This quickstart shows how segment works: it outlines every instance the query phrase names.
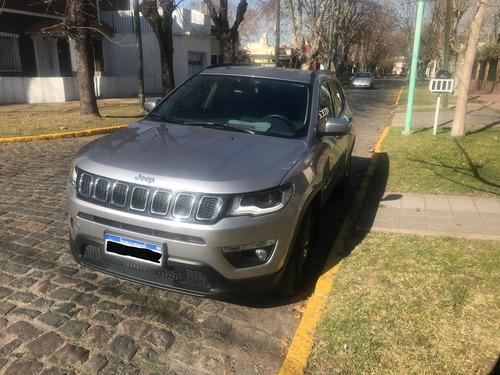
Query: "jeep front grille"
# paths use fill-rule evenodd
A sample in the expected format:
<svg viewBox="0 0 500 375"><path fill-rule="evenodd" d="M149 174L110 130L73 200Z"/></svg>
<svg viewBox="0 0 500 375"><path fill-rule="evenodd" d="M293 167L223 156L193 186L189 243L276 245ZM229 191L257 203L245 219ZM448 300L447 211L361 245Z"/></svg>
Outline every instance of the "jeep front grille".
<svg viewBox="0 0 500 375"><path fill-rule="evenodd" d="M201 201L201 203L198 208L198 211L195 217L200 220L209 220L215 215L216 215L220 208L221 203L222 203L220 198L216 197L204 196Z"/></svg>
<svg viewBox="0 0 500 375"><path fill-rule="evenodd" d="M119 181L106 178L86 172L80 170L77 186L77 193L79 198L94 203L108 206L114 209L173 220L201 222L209 224L214 222L220 218L228 200L226 196L213 196L191 192L181 192Z"/></svg>
<svg viewBox="0 0 500 375"><path fill-rule="evenodd" d="M115 183L113 187L112 198L110 203L119 207L124 207L126 203L127 196L129 188L128 185L121 183Z"/></svg>
<svg viewBox="0 0 500 375"><path fill-rule="evenodd" d="M132 192L132 196L130 206L131 209L139 211L144 211L146 210L147 202L149 194L149 190L147 188L135 187L134 187Z"/></svg>
<svg viewBox="0 0 500 375"><path fill-rule="evenodd" d="M169 207L171 198L171 193L167 191L157 190L154 194L152 201L151 208L151 212L154 214L162 215L166 215L168 212Z"/></svg>

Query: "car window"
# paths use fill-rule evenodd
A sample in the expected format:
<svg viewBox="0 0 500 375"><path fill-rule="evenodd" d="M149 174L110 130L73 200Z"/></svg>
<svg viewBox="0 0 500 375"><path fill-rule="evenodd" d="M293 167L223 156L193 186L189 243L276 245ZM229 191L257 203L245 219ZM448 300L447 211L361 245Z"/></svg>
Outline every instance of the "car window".
<svg viewBox="0 0 500 375"><path fill-rule="evenodd" d="M217 75L195 75L170 95L153 111L150 119L154 120L155 115L172 122L190 125L194 123L212 122L247 128L255 133L283 137L298 137L306 133L310 95L310 85L300 83L261 78Z"/></svg>
<svg viewBox="0 0 500 375"><path fill-rule="evenodd" d="M339 117L343 109L343 98L341 94L341 90L336 82L330 82L329 86L333 101L334 109L334 115L335 117Z"/></svg>
<svg viewBox="0 0 500 375"><path fill-rule="evenodd" d="M320 128L324 127L327 121L327 119L335 116L335 114L332 95L328 84L326 82L320 86L319 103L318 120L318 124Z"/></svg>

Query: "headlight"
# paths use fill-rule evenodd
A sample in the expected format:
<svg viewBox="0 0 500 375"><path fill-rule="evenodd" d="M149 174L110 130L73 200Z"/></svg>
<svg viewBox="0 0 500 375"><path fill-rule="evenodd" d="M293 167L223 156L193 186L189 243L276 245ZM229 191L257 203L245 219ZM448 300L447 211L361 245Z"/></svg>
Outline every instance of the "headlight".
<svg viewBox="0 0 500 375"><path fill-rule="evenodd" d="M274 189L258 192L241 195L234 198L232 205L229 211L229 215L235 216L244 215L249 215L254 216L266 214L278 211L286 205L292 195L293 189L293 185L286 185Z"/></svg>
<svg viewBox="0 0 500 375"><path fill-rule="evenodd" d="M77 177L78 172L74 162L72 162L70 171L69 180L70 184L74 187L76 187L76 183Z"/></svg>

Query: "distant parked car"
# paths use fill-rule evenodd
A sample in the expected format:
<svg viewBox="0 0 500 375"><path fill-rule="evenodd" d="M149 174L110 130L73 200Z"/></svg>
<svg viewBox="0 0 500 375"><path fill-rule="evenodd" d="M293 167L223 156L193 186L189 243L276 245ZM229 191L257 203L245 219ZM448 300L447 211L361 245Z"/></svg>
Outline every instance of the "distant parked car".
<svg viewBox="0 0 500 375"><path fill-rule="evenodd" d="M214 66L197 73L162 100L147 103L148 115L143 119L85 146L76 156L68 184L70 240L72 253L77 262L96 270L136 282L199 296L226 296L253 293L278 287L286 294L297 293L306 271L322 206L331 194L343 192L349 170L355 135L352 114L339 81L330 72L235 66Z"/></svg>
<svg viewBox="0 0 500 375"><path fill-rule="evenodd" d="M367 72L359 72L358 74L357 72L352 82L353 87L358 88L374 88L374 78L371 73Z"/></svg>
<svg viewBox="0 0 500 375"><path fill-rule="evenodd" d="M402 70L400 73L400 77L406 77L407 75L407 71L406 70Z"/></svg>

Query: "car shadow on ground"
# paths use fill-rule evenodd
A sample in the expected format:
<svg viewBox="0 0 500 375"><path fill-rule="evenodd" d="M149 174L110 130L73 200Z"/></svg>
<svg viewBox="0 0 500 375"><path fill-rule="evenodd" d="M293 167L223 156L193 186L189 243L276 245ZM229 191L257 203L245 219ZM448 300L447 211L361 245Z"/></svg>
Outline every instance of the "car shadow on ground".
<svg viewBox="0 0 500 375"><path fill-rule="evenodd" d="M313 253L309 261L302 292L293 297L274 292L270 292L265 294L253 295L231 300L230 302L254 308L269 308L296 303L307 299L312 295L319 278L326 272L348 256L364 238L367 233L356 230L358 220L363 209L365 195L362 191L385 191L389 168L389 161L386 153L378 153L373 155L373 162L370 158L352 157L352 165L347 190L343 197L332 195L326 203L321 212L316 241L314 246ZM331 254L336 262L328 264L328 270L325 266ZM372 218L363 217L363 221L373 223L374 214ZM370 176L366 176L370 165L371 165ZM341 241L341 245L336 247L336 241ZM376 206L374 210L368 212L376 212ZM359 195L359 189L363 189Z"/></svg>

